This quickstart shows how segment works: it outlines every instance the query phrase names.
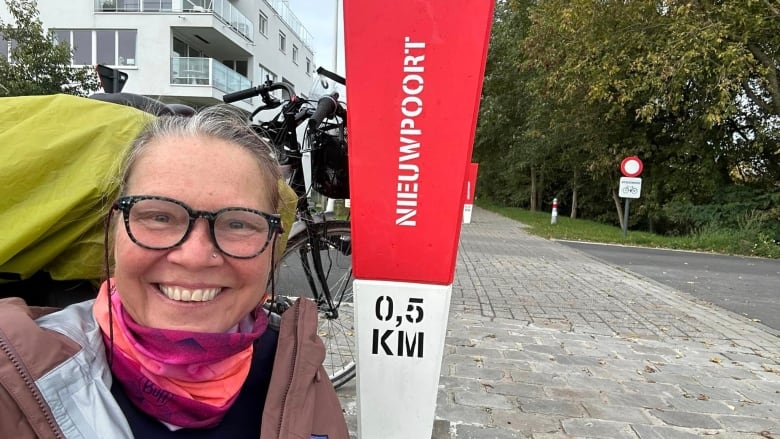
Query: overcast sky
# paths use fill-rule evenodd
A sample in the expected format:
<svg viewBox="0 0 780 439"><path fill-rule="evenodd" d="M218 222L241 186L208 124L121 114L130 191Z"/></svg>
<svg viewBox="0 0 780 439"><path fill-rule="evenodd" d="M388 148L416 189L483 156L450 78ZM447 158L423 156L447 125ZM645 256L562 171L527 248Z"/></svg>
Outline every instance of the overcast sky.
<svg viewBox="0 0 780 439"><path fill-rule="evenodd" d="M333 71L334 46L336 38L334 17L336 13L336 0L289 0L289 7L313 37L315 54L315 65L321 66ZM344 75L343 58L343 32L339 36L339 65L336 71ZM340 20L339 27L344 26Z"/></svg>

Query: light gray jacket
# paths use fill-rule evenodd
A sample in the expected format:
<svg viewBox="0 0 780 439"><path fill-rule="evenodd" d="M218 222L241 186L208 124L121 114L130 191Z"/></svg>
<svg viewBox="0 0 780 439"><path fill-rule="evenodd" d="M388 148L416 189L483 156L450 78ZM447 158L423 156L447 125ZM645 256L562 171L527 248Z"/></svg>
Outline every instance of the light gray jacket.
<svg viewBox="0 0 780 439"><path fill-rule="evenodd" d="M101 332L92 314L92 301L83 302L53 313L46 309L26 306L20 299L0 299L0 437L81 438L133 438L132 433L123 413L111 394L112 376L108 366ZM301 300L282 315L278 346L266 404L263 413L261 439L310 438L314 435L340 439L349 437L339 401L321 364L325 353L316 331L316 307L311 301Z"/></svg>

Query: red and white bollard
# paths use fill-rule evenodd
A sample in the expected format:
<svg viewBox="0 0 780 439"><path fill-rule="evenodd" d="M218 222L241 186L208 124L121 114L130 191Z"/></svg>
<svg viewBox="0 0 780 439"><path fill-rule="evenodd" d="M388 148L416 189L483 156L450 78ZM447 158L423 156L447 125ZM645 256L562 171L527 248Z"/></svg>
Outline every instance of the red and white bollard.
<svg viewBox="0 0 780 439"><path fill-rule="evenodd" d="M558 203L557 198L554 198L552 206L551 224L557 224L557 219L558 213L557 209L558 207Z"/></svg>
<svg viewBox="0 0 780 439"><path fill-rule="evenodd" d="M368 439L431 438L433 430L451 298L463 212L467 170L470 163L495 0L461 1L454 8L451 0L394 0L390 9L381 1L343 0L346 73L348 79L350 142L370 147L349 149L350 195L355 202L351 212L355 332L357 359L357 417L358 437ZM452 65L458 65L458 75L452 75Z"/></svg>

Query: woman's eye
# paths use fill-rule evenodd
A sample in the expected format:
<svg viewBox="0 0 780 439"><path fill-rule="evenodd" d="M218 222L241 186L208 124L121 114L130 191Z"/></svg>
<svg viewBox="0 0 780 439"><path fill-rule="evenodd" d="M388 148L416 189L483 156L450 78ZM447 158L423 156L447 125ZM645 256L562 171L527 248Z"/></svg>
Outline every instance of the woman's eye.
<svg viewBox="0 0 780 439"><path fill-rule="evenodd" d="M150 220L161 223L167 223L171 222L171 219L169 215L159 213L152 216Z"/></svg>
<svg viewBox="0 0 780 439"><path fill-rule="evenodd" d="M233 221L229 223L228 222L228 227L232 230L240 230L245 229L249 227L249 225L243 222L237 221Z"/></svg>

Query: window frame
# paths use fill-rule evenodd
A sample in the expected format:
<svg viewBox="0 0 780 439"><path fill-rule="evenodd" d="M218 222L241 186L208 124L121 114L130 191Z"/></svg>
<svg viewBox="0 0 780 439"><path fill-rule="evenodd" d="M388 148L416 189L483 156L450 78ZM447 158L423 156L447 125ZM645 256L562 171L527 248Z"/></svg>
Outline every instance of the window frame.
<svg viewBox="0 0 780 439"><path fill-rule="evenodd" d="M58 43L65 42L71 52L70 61L70 66L77 67L92 66L98 64L98 60L99 56L98 51L98 36L102 33L113 33L113 63L108 64L102 63L110 67L137 68L138 47L137 42L138 29L111 29L105 28L83 29L66 29L56 28L51 30L55 34ZM86 64L76 63L74 47L74 36L76 32L89 32L90 38L89 49L80 49L83 50L88 50L90 54L90 63ZM120 53L124 53L126 48L119 49L121 45L129 41L125 38L121 38L123 33L132 33L133 39L132 50L133 58L123 57ZM133 63L129 64L125 61L132 59ZM67 34L67 40L60 39ZM124 64L121 59L125 60Z"/></svg>
<svg viewBox="0 0 780 439"><path fill-rule="evenodd" d="M260 34L267 37L268 33L268 17L263 11L259 11L258 20L258 30Z"/></svg>
<svg viewBox="0 0 780 439"><path fill-rule="evenodd" d="M286 53L286 42L287 38L286 34L282 31L280 29L279 34L279 49L282 53Z"/></svg>

